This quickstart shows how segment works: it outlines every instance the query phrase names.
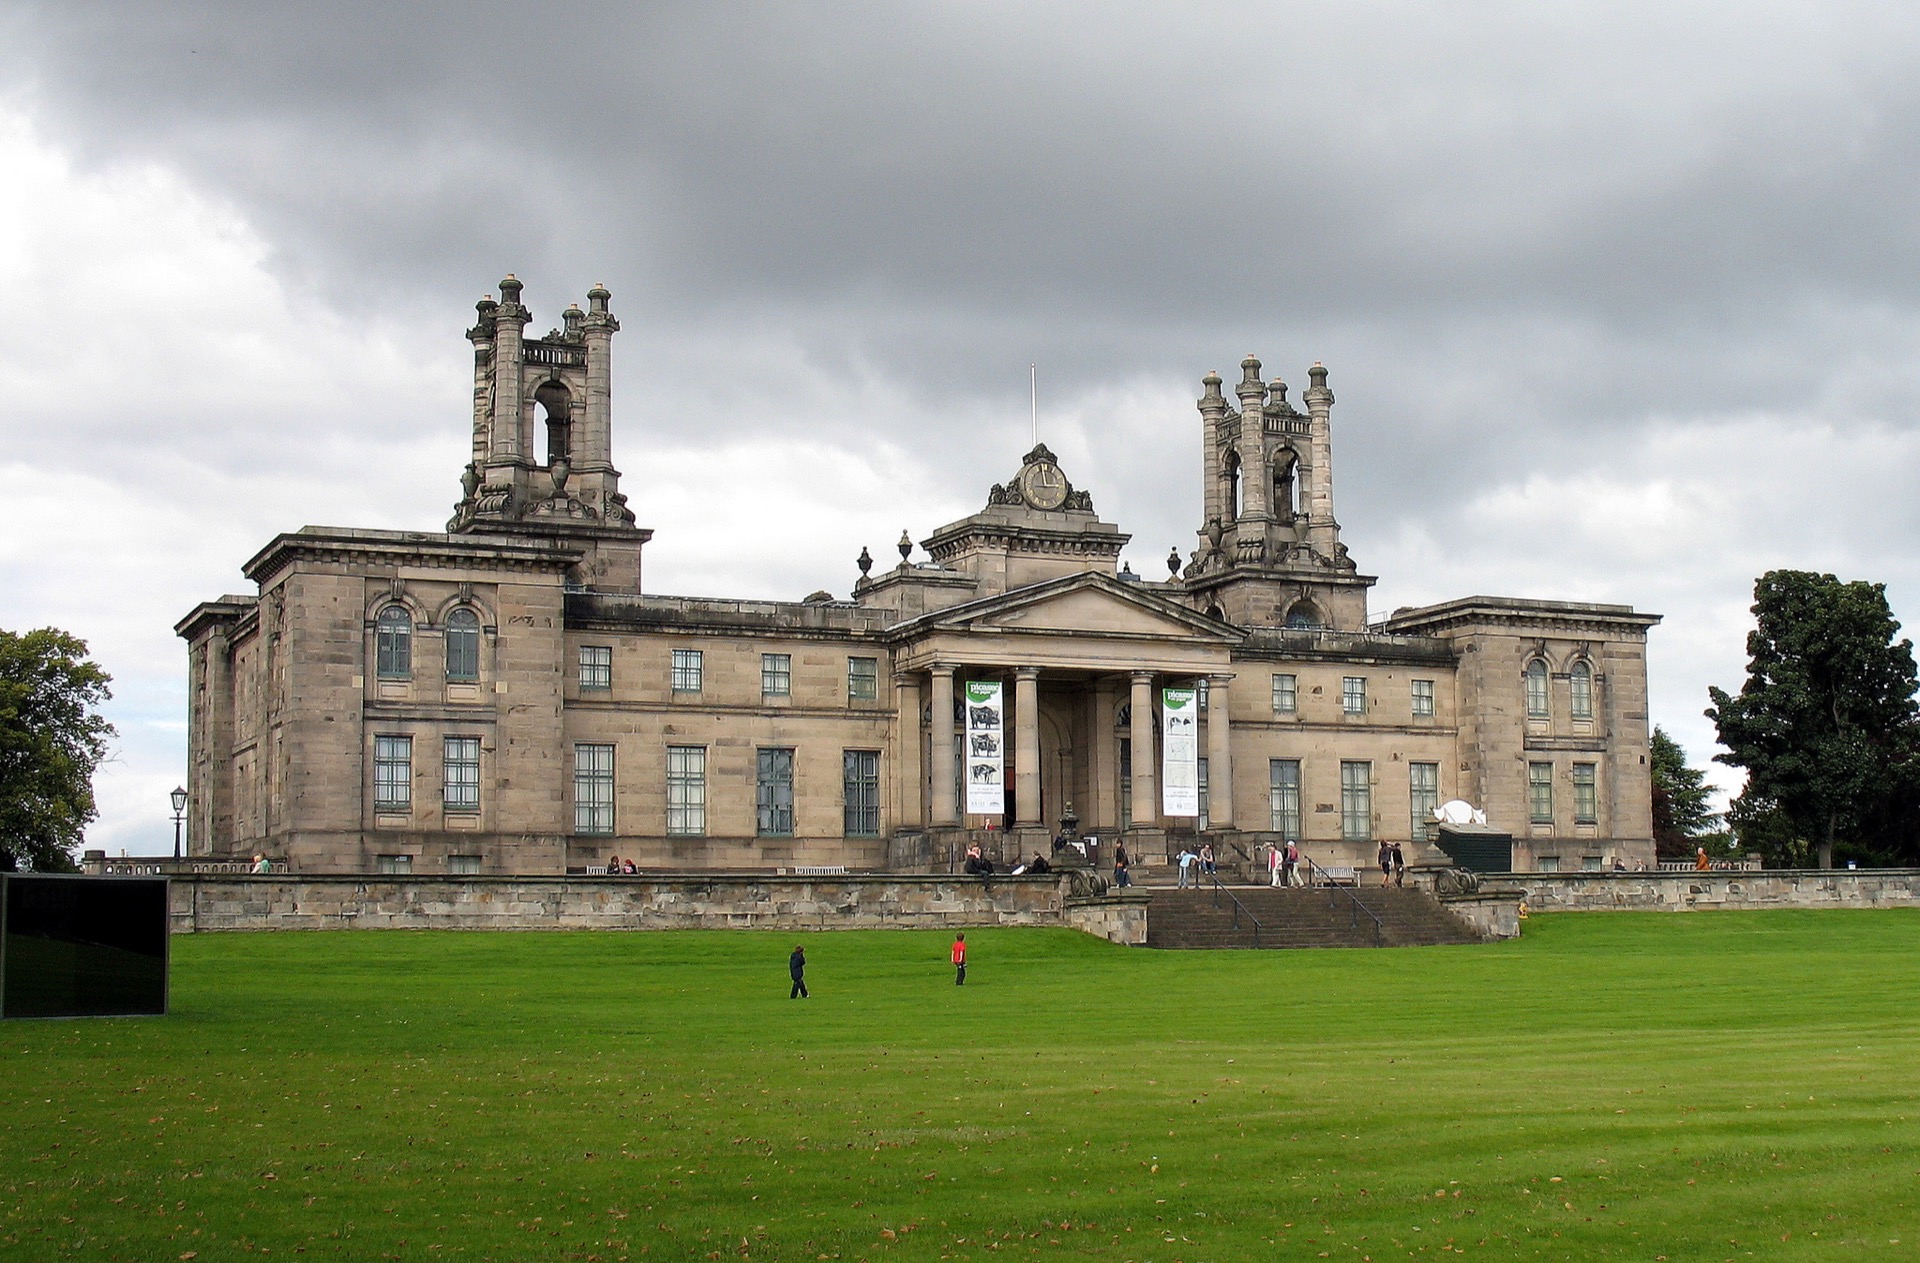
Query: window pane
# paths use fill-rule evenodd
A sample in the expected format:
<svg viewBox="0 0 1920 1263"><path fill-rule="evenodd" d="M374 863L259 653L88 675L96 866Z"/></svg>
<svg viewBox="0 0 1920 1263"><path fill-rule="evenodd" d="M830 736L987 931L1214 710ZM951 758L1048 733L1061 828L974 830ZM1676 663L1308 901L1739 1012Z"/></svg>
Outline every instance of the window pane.
<svg viewBox="0 0 1920 1263"><path fill-rule="evenodd" d="M759 749L757 761L757 798L758 832L764 836L792 836L794 824L793 750L789 748Z"/></svg>
<svg viewBox="0 0 1920 1263"><path fill-rule="evenodd" d="M671 687L673 691L697 692L702 690L702 650L674 649L672 653L672 674Z"/></svg>
<svg viewBox="0 0 1920 1263"><path fill-rule="evenodd" d="M1299 760L1270 760L1270 794L1271 828L1290 841L1298 841L1301 834L1300 766Z"/></svg>
<svg viewBox="0 0 1920 1263"><path fill-rule="evenodd" d="M1553 820L1552 764L1544 763L1529 763L1529 794L1530 818L1533 823L1551 824Z"/></svg>
<svg viewBox="0 0 1920 1263"><path fill-rule="evenodd" d="M401 606L388 606L379 614L376 625L376 673L379 678L405 679L410 677L411 661L411 617Z"/></svg>
<svg viewBox="0 0 1920 1263"><path fill-rule="evenodd" d="M482 872L482 857L478 855L462 854L448 855L448 870L451 875L476 875Z"/></svg>
<svg viewBox="0 0 1920 1263"><path fill-rule="evenodd" d="M581 646L579 650L579 686L582 691L603 691L611 689L612 646Z"/></svg>
<svg viewBox="0 0 1920 1263"><path fill-rule="evenodd" d="M480 741L477 736L446 737L444 744L443 803L447 808L457 810L477 810L479 806L480 774Z"/></svg>
<svg viewBox="0 0 1920 1263"><path fill-rule="evenodd" d="M1593 715L1592 669L1588 664L1581 662L1573 667L1570 680L1571 692L1571 713L1575 719L1591 719Z"/></svg>
<svg viewBox="0 0 1920 1263"><path fill-rule="evenodd" d="M1342 797L1342 833L1345 840L1371 840L1370 761L1343 761L1341 765Z"/></svg>
<svg viewBox="0 0 1920 1263"><path fill-rule="evenodd" d="M375 736L375 773L374 800L377 808L404 809L410 807L412 774L411 769L411 738L407 736Z"/></svg>
<svg viewBox="0 0 1920 1263"><path fill-rule="evenodd" d="M1591 824L1597 822L1597 784L1596 765L1588 763L1573 764L1572 774L1574 793L1574 810L1576 822Z"/></svg>
<svg viewBox="0 0 1920 1263"><path fill-rule="evenodd" d="M878 678L877 659L862 657L848 658L848 695L851 700L873 700L878 698Z"/></svg>
<svg viewBox="0 0 1920 1263"><path fill-rule="evenodd" d="M880 829L878 751L846 751L843 756L844 832L850 836L878 836Z"/></svg>
<svg viewBox="0 0 1920 1263"><path fill-rule="evenodd" d="M1411 837L1417 841L1429 839L1432 835L1434 826L1433 810L1439 805L1439 765L1435 763L1409 763Z"/></svg>
<svg viewBox="0 0 1920 1263"><path fill-rule="evenodd" d="M449 615L444 633L446 656L446 678L451 681L477 681L479 674L479 656L480 626L478 618L471 610L457 609Z"/></svg>
<svg viewBox="0 0 1920 1263"><path fill-rule="evenodd" d="M1292 674L1275 674L1272 678L1272 705L1275 713L1295 713L1297 705L1297 677Z"/></svg>
<svg viewBox="0 0 1920 1263"><path fill-rule="evenodd" d="M791 692L791 656L787 654L762 654L762 691L765 696L789 696Z"/></svg>
<svg viewBox="0 0 1920 1263"><path fill-rule="evenodd" d="M669 746L667 753L667 833L675 835L703 835L706 831L705 748L694 746Z"/></svg>
<svg viewBox="0 0 1920 1263"><path fill-rule="evenodd" d="M611 834L614 829L614 746L604 744L580 744L575 746L575 832L586 834Z"/></svg>
<svg viewBox="0 0 1920 1263"><path fill-rule="evenodd" d="M1364 714L1366 710L1366 681L1364 677L1344 677L1343 682L1343 711L1348 714Z"/></svg>
<svg viewBox="0 0 1920 1263"><path fill-rule="evenodd" d="M1529 718L1545 718L1550 716L1549 699L1549 680L1547 666L1543 661L1536 659L1528 665L1525 678L1527 714Z"/></svg>
<svg viewBox="0 0 1920 1263"><path fill-rule="evenodd" d="M1429 717L1435 715L1434 681L1417 679L1412 681L1412 715Z"/></svg>

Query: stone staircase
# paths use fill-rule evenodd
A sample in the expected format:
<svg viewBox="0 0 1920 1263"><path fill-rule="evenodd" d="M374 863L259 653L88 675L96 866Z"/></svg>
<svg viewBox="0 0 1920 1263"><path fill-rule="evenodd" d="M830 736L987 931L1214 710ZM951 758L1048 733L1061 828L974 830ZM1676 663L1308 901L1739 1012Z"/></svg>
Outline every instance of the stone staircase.
<svg viewBox="0 0 1920 1263"><path fill-rule="evenodd" d="M1212 887L1196 889L1149 888L1146 946L1175 949L1249 948L1256 945L1247 912L1260 921L1259 948L1406 946L1477 943L1479 934L1450 912L1429 892L1413 889L1370 887L1333 889L1230 886L1220 892L1217 907ZM1236 895L1246 911L1240 915L1238 929L1233 926L1235 908L1226 891ZM1380 927L1353 906L1349 891L1380 921Z"/></svg>

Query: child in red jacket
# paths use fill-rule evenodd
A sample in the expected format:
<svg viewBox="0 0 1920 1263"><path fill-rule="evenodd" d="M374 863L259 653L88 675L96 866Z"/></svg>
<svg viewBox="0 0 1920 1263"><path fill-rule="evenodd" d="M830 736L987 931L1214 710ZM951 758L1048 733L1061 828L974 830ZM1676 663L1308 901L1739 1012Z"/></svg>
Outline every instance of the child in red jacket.
<svg viewBox="0 0 1920 1263"><path fill-rule="evenodd" d="M951 961L956 969L956 985L964 985L966 974L966 947L964 933L958 933L951 949Z"/></svg>

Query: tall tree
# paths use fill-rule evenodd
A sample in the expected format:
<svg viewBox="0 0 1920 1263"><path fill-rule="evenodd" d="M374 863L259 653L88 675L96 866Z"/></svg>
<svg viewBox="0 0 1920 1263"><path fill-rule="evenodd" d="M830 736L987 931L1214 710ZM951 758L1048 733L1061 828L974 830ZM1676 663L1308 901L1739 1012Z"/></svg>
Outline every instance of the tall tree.
<svg viewBox="0 0 1920 1263"><path fill-rule="evenodd" d="M89 658L85 642L57 629L47 628L20 634L0 630L0 870L73 871L73 853L97 813L91 779L115 731L97 710L110 695L110 677Z"/></svg>
<svg viewBox="0 0 1920 1263"><path fill-rule="evenodd" d="M1915 705L1916 672L1911 641L1893 639L1900 628L1886 601L1884 585L1780 569L1762 575L1755 586L1756 629L1748 635L1749 674L1738 697L1713 687L1707 716L1715 721L1725 751L1715 760L1747 770L1748 786L1733 814L1736 822L1789 833L1812 847L1817 865L1831 868L1836 840L1857 838L1894 813L1913 776L1920 731Z"/></svg>
<svg viewBox="0 0 1920 1263"><path fill-rule="evenodd" d="M1709 791L1703 770L1689 766L1684 749L1657 725L1651 737L1650 756L1654 838L1659 859L1691 858L1701 839L1718 824L1718 816L1709 809Z"/></svg>

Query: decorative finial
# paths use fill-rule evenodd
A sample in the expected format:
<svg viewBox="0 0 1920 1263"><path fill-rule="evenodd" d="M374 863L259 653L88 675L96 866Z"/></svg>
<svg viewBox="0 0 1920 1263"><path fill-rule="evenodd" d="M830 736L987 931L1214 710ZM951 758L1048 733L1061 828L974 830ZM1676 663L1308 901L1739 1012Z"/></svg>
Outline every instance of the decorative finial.
<svg viewBox="0 0 1920 1263"><path fill-rule="evenodd" d="M914 546L907 530L903 528L902 534L896 546L900 554L903 564L907 561Z"/></svg>
<svg viewBox="0 0 1920 1263"><path fill-rule="evenodd" d="M863 545L861 552L856 560L856 564L863 578L869 574L873 564L873 560L867 548Z"/></svg>
<svg viewBox="0 0 1920 1263"><path fill-rule="evenodd" d="M1259 385L1260 380L1261 362L1250 353L1241 363L1243 374L1243 384Z"/></svg>
<svg viewBox="0 0 1920 1263"><path fill-rule="evenodd" d="M1177 576L1180 568L1180 560L1177 546L1171 548L1166 563L1171 577Z"/></svg>

